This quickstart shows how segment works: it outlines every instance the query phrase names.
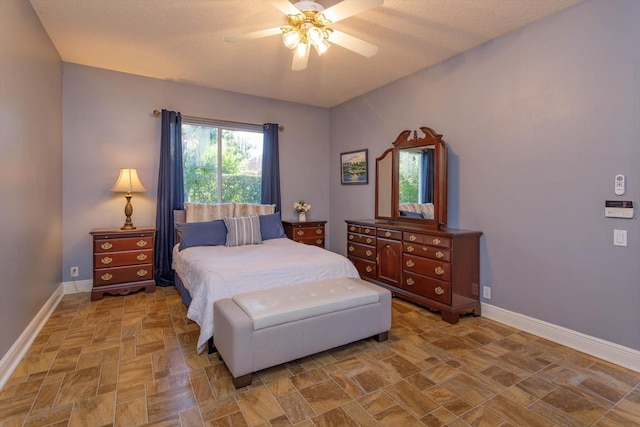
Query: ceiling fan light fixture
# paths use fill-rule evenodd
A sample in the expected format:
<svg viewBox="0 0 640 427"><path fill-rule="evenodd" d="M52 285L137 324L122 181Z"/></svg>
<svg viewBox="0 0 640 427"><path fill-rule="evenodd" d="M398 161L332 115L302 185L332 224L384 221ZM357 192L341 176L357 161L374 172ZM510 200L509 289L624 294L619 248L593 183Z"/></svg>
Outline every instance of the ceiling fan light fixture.
<svg viewBox="0 0 640 427"><path fill-rule="evenodd" d="M324 39L321 40L321 41L313 45L315 49L319 56L323 54L328 50L331 45Z"/></svg>
<svg viewBox="0 0 640 427"><path fill-rule="evenodd" d="M291 49L295 49L299 45L301 41L301 37L299 33L295 28L289 27L283 27L282 32L283 30L283 42L287 48Z"/></svg>

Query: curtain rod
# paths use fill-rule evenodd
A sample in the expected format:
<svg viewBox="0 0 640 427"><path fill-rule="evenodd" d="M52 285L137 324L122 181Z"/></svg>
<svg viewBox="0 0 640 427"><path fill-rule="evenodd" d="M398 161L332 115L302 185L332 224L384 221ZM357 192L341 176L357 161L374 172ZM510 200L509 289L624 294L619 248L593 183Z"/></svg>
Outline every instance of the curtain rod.
<svg viewBox="0 0 640 427"><path fill-rule="evenodd" d="M216 120L208 118L197 117L193 116L181 115L184 117L188 119L196 120L213 121L217 122L233 124L238 125L263 126L265 125L257 124L240 122L223 120ZM162 113L158 110L154 110L153 113L155 117L160 117ZM284 130L284 126L279 124L278 128L279 132Z"/></svg>

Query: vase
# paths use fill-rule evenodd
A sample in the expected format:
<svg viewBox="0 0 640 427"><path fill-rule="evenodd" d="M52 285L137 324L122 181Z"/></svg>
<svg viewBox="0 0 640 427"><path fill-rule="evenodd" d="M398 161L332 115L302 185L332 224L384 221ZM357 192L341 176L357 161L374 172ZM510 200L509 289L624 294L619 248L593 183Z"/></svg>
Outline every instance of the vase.
<svg viewBox="0 0 640 427"><path fill-rule="evenodd" d="M305 222L306 220L306 213L304 212L299 212L299 215L298 220L301 222Z"/></svg>

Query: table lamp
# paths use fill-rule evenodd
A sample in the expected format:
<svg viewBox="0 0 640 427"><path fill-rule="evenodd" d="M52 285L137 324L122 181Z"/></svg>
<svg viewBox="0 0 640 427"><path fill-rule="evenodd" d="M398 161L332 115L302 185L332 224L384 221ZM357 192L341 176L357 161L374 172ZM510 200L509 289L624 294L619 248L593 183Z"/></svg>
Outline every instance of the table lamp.
<svg viewBox="0 0 640 427"><path fill-rule="evenodd" d="M124 225L120 230L133 230L137 228L132 224L131 217L133 212L133 208L130 202L133 192L142 192L146 191L138 177L136 169L124 168L120 170L119 177L113 186L110 191L115 192L124 192L127 201L124 209L126 220Z"/></svg>

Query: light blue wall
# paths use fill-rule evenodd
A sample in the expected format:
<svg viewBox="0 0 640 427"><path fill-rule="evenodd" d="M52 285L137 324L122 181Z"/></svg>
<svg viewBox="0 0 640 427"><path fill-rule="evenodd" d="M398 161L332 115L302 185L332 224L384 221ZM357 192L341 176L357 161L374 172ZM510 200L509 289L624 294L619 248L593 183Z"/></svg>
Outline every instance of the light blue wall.
<svg viewBox="0 0 640 427"><path fill-rule="evenodd" d="M0 361L61 283L62 171L62 65L58 55L29 3L22 0L0 0L0 198L2 205L0 212Z"/></svg>
<svg viewBox="0 0 640 427"><path fill-rule="evenodd" d="M138 174L147 191L135 194L132 200L134 226L155 226L155 221L161 121L152 114L153 110L167 109L179 111L185 115L240 122L256 123L277 122L286 128L279 134L283 219L294 218L293 202L304 197L313 207L310 218L325 219L329 217L329 182L326 168L329 162L329 111L324 109L138 76L78 65L64 63L63 125L64 137L63 160L64 169L63 182L63 281L70 282L69 267L78 266L80 270L79 280L90 280L92 276L92 243L89 231L93 228L121 227L124 222L124 196L110 191L121 167L138 168Z"/></svg>
<svg viewBox="0 0 640 427"><path fill-rule="evenodd" d="M547 18L335 108L331 112L331 158L337 159L340 152L368 148L371 161L369 172L375 174L375 160L404 129L416 129L427 124L441 134L450 145L449 226L484 231L481 247L481 284L491 286L493 299L485 302L631 348L640 349L640 221L603 218L604 201L610 199L631 200L640 205L640 19L640 2L633 0L588 0ZM331 164L331 250L345 254L345 226L336 226L345 219L373 217L374 181L368 186L340 186L337 162ZM613 194L614 176L619 173L627 176L627 194L621 197ZM628 247L613 247L613 229L628 230Z"/></svg>

